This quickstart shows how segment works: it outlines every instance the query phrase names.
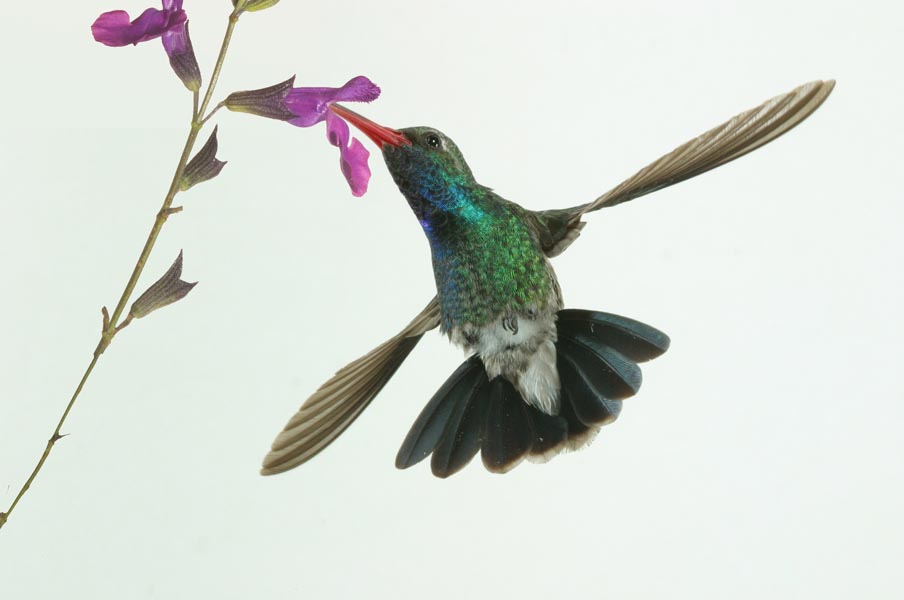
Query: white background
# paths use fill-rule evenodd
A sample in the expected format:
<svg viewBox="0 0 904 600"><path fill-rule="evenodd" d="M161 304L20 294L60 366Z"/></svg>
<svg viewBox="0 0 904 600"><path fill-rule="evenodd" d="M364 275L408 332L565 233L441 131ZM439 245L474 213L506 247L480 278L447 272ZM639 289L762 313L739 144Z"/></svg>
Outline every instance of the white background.
<svg viewBox="0 0 904 600"><path fill-rule="evenodd" d="M673 338L672 350L645 367L645 387L589 449L494 477L476 462L448 481L436 480L424 464L403 473L393 468L394 453L422 406L463 357L441 337L430 333L359 421L328 450L298 470L266 479L256 473L272 439L300 403L335 370L397 331L429 300L434 288L426 240L376 155L370 193L351 198L321 126L308 130L235 113L219 116L223 175L179 198L187 209L167 223L139 288L155 280L184 247L186 280L201 282L186 300L132 325L113 343L90 381L46 467L0 534L0 598L89 598L899 598L902 592L904 385L901 380L902 294L901 101L902 13L892 2L653 2L284 2L273 9L242 17L217 95L276 83L297 72L299 85L336 85L364 73L383 86L383 98L360 111L389 126L434 125L458 141L480 181L532 209L563 207L590 200L668 150L738 112L814 78L837 78L837 90L813 117L789 135L734 164L591 218L580 241L555 262L568 305L620 313L660 327ZM3 12L0 114L0 340L0 510L5 510L36 461L97 341L102 304L115 305L162 199L186 133L191 99L171 72L159 42L112 49L93 42L88 26L104 9L127 8L135 16L147 5L133 0L82 0L50 3L8 3ZM208 75L230 5L227 0L186 1L196 52Z"/></svg>

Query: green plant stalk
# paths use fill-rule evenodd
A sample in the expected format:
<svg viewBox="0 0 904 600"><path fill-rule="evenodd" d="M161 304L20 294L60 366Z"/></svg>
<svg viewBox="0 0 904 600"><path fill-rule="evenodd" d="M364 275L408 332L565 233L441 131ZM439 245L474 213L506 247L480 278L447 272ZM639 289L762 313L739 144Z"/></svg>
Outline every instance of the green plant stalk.
<svg viewBox="0 0 904 600"><path fill-rule="evenodd" d="M9 517L32 484L49 456L56 442L63 437L60 432L69 414L98 361L117 333L127 326L131 319L127 317L120 325L119 321L131 297L153 249L162 228L170 215L181 210L181 207L172 208L173 202L179 191L181 179L200 131L208 119L203 117L211 101L228 49L234 30L247 0L238 0L229 18L227 27L211 77L202 102L198 108L198 92L193 93L193 108L190 129L170 186L140 255L122 294L112 314L108 315L106 307L103 308L103 324L101 338L95 350L92 358L48 442L37 464L5 513L0 511L0 529L5 525Z"/></svg>

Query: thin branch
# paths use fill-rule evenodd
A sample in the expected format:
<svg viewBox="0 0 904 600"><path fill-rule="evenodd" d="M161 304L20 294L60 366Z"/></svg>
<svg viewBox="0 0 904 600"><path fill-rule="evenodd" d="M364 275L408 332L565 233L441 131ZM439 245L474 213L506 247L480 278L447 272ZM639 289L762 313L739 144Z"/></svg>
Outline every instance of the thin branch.
<svg viewBox="0 0 904 600"><path fill-rule="evenodd" d="M238 0L231 14L210 81L202 103L198 106L198 92L193 93L193 108L190 129L167 193L131 275L119 300L112 314L109 315L105 306L102 311L104 317L102 334L91 360L46 446L37 464L6 512L0 512L0 529L6 523L9 517L31 485L43 466L56 442L63 437L60 432L69 414L99 359L118 332L128 325L131 319L127 318L120 326L119 320L136 286L167 217L182 207L171 207L175 197L179 191L182 176L203 123L199 118L206 111L211 99L225 59L230 41L246 0Z"/></svg>

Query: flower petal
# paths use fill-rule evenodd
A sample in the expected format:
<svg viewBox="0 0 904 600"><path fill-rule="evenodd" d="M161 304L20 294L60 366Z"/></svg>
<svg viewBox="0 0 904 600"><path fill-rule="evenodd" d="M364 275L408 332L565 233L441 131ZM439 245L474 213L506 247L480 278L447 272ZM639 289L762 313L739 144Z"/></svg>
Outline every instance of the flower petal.
<svg viewBox="0 0 904 600"><path fill-rule="evenodd" d="M185 24L181 26L165 32L162 36L162 42L166 52L169 57L186 53L190 43Z"/></svg>
<svg viewBox="0 0 904 600"><path fill-rule="evenodd" d="M365 76L357 76L350 80L340 88L339 88L333 101L339 101L370 102L378 98L381 92L380 88Z"/></svg>
<svg viewBox="0 0 904 600"><path fill-rule="evenodd" d="M371 173L368 164L369 152L357 138L352 138L351 145L347 148L340 148L340 167L350 186L353 196L360 197L366 193Z"/></svg>
<svg viewBox="0 0 904 600"><path fill-rule="evenodd" d="M340 151L340 168L348 183L354 196L359 197L366 193L371 173L368 164L369 152L359 140L353 138L348 145L350 133L348 125L344 120L330 112L326 114L327 136L331 144L338 147Z"/></svg>
<svg viewBox="0 0 904 600"><path fill-rule="evenodd" d="M324 120L328 112L329 103L341 101L369 102L380 96L380 88L364 76L359 76L350 80L340 88L318 87L305 87L293 88L285 98L285 105L297 117L288 122L300 127L309 127Z"/></svg>
<svg viewBox="0 0 904 600"><path fill-rule="evenodd" d="M340 148L348 146L350 135L350 130L348 124L342 119L333 113L328 111L326 118L327 136L329 143Z"/></svg>
<svg viewBox="0 0 904 600"><path fill-rule="evenodd" d="M101 14L92 25L91 29L95 40L108 46L120 46L133 45L159 37L167 32L181 27L186 20L186 13L182 10L163 10L148 8L138 18L130 22L128 12L120 10L112 11Z"/></svg>

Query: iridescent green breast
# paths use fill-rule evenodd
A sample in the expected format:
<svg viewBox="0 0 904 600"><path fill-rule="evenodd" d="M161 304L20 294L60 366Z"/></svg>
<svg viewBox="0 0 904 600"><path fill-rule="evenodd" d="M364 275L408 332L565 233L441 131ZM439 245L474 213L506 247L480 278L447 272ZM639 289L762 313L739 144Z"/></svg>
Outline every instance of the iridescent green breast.
<svg viewBox="0 0 904 600"><path fill-rule="evenodd" d="M558 287L533 226L536 220L521 207L500 197L477 182L457 146L439 131L425 126L400 130L411 143L397 147L383 145L383 154L390 172L426 233L431 246L434 271L441 311L443 331L467 324L483 326L501 317L557 310L559 302Z"/></svg>
<svg viewBox="0 0 904 600"><path fill-rule="evenodd" d="M484 189L456 210L444 211L442 215L427 215L427 222L421 220L431 245L435 279L440 302L443 329L447 331L466 323L478 326L487 324L506 314L520 314L547 309L556 299L554 276L542 251L536 234L529 226L522 208Z"/></svg>

